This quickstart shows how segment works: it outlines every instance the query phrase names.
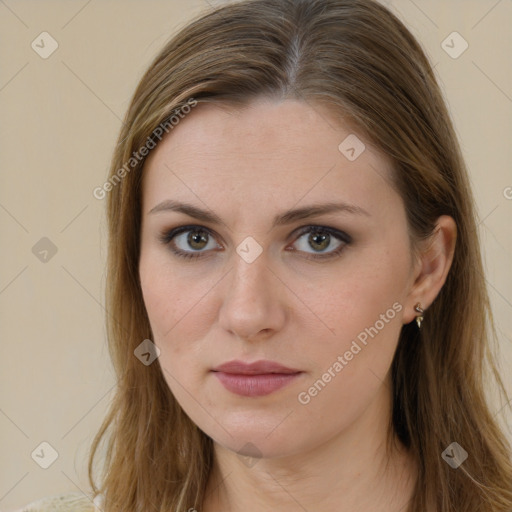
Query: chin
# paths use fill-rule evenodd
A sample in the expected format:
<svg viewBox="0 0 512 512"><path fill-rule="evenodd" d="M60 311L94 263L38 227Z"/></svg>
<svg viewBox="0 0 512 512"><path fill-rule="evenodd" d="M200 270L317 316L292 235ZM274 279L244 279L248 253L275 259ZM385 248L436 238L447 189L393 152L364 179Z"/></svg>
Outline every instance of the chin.
<svg viewBox="0 0 512 512"><path fill-rule="evenodd" d="M259 458L278 458L293 454L306 448L300 438L297 437L297 433L300 429L282 426L282 418L275 421L255 421L253 414L252 421L241 421L240 416L236 425L219 417L219 422L224 428L217 425L212 429L201 429L215 442L223 447L244 457Z"/></svg>

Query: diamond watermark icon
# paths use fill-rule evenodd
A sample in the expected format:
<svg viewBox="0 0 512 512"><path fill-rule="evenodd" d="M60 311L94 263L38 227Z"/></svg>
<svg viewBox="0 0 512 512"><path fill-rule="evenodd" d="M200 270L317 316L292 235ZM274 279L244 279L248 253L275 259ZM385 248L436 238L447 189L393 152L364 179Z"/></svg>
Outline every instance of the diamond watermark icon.
<svg viewBox="0 0 512 512"><path fill-rule="evenodd" d="M31 46L34 51L43 59L49 58L57 49L59 45L57 41L47 32L43 31L32 41Z"/></svg>
<svg viewBox="0 0 512 512"><path fill-rule="evenodd" d="M237 452L238 456L245 465L250 468L257 464L257 463L262 456L262 454L258 448L252 443L248 442Z"/></svg>
<svg viewBox="0 0 512 512"><path fill-rule="evenodd" d="M31 454L32 459L42 468L45 469L49 468L57 459L59 456L58 452L46 441L41 443L35 448Z"/></svg>
<svg viewBox="0 0 512 512"><path fill-rule="evenodd" d="M350 134L339 144L338 148L341 153L350 161L354 161L365 151L366 147L364 143L354 134Z"/></svg>
<svg viewBox="0 0 512 512"><path fill-rule="evenodd" d="M259 243L253 238L250 236L246 238L237 246L236 251L242 258L247 263L251 263L255 261L263 251L263 249Z"/></svg>
<svg viewBox="0 0 512 512"><path fill-rule="evenodd" d="M468 454L457 442L452 442L442 453L442 457L452 468L456 469L468 458Z"/></svg>
<svg viewBox="0 0 512 512"><path fill-rule="evenodd" d="M56 245L52 241L46 237L42 237L32 248L32 252L42 263L46 263L56 254L58 249Z"/></svg>
<svg viewBox="0 0 512 512"><path fill-rule="evenodd" d="M442 49L453 59L457 59L466 51L469 46L468 42L464 39L460 33L455 31L450 34L447 37L441 44Z"/></svg>
<svg viewBox="0 0 512 512"><path fill-rule="evenodd" d="M149 366L159 357L160 353L160 349L149 339L145 339L142 343L140 343L134 351L134 354L144 365Z"/></svg>

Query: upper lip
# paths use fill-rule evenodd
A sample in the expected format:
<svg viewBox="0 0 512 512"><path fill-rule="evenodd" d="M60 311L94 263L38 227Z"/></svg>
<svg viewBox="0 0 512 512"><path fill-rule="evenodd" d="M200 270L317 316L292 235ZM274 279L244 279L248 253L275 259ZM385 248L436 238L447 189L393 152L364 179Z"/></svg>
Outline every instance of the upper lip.
<svg viewBox="0 0 512 512"><path fill-rule="evenodd" d="M275 373L284 374L291 374L300 372L300 370L287 367L275 362L267 360L261 360L251 363L247 363L238 360L234 360L222 364L214 368L213 371L234 374L242 374L251 375Z"/></svg>

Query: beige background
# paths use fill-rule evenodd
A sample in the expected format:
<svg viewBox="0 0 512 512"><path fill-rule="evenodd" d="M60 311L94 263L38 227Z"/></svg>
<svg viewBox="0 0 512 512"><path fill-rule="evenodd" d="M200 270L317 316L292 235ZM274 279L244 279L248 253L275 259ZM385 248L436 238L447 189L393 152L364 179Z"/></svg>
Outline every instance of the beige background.
<svg viewBox="0 0 512 512"><path fill-rule="evenodd" d="M91 191L105 181L110 156L129 98L148 63L173 32L208 4L205 0L83 1L0 0L0 113L1 180L0 195L0 225L2 233L0 288L1 331L0 384L0 510L11 510L34 499L66 491L88 490L85 453L112 397L114 382L105 342L103 297L105 249L104 202L94 198ZM512 2L508 0L395 0L386 2L419 38L435 66L454 119L476 193L488 283L502 350L501 360L508 390L512 394L512 200L511 145L512 125ZM45 440L57 450L59 458L46 471L35 463L30 454ZM452 31L458 31L470 46L457 60L450 57L440 45ZM42 31L48 31L60 46L48 59L42 59L30 46ZM58 250L45 264L32 253L32 248L42 237L48 237ZM501 422L507 421L500 403L492 405Z"/></svg>

